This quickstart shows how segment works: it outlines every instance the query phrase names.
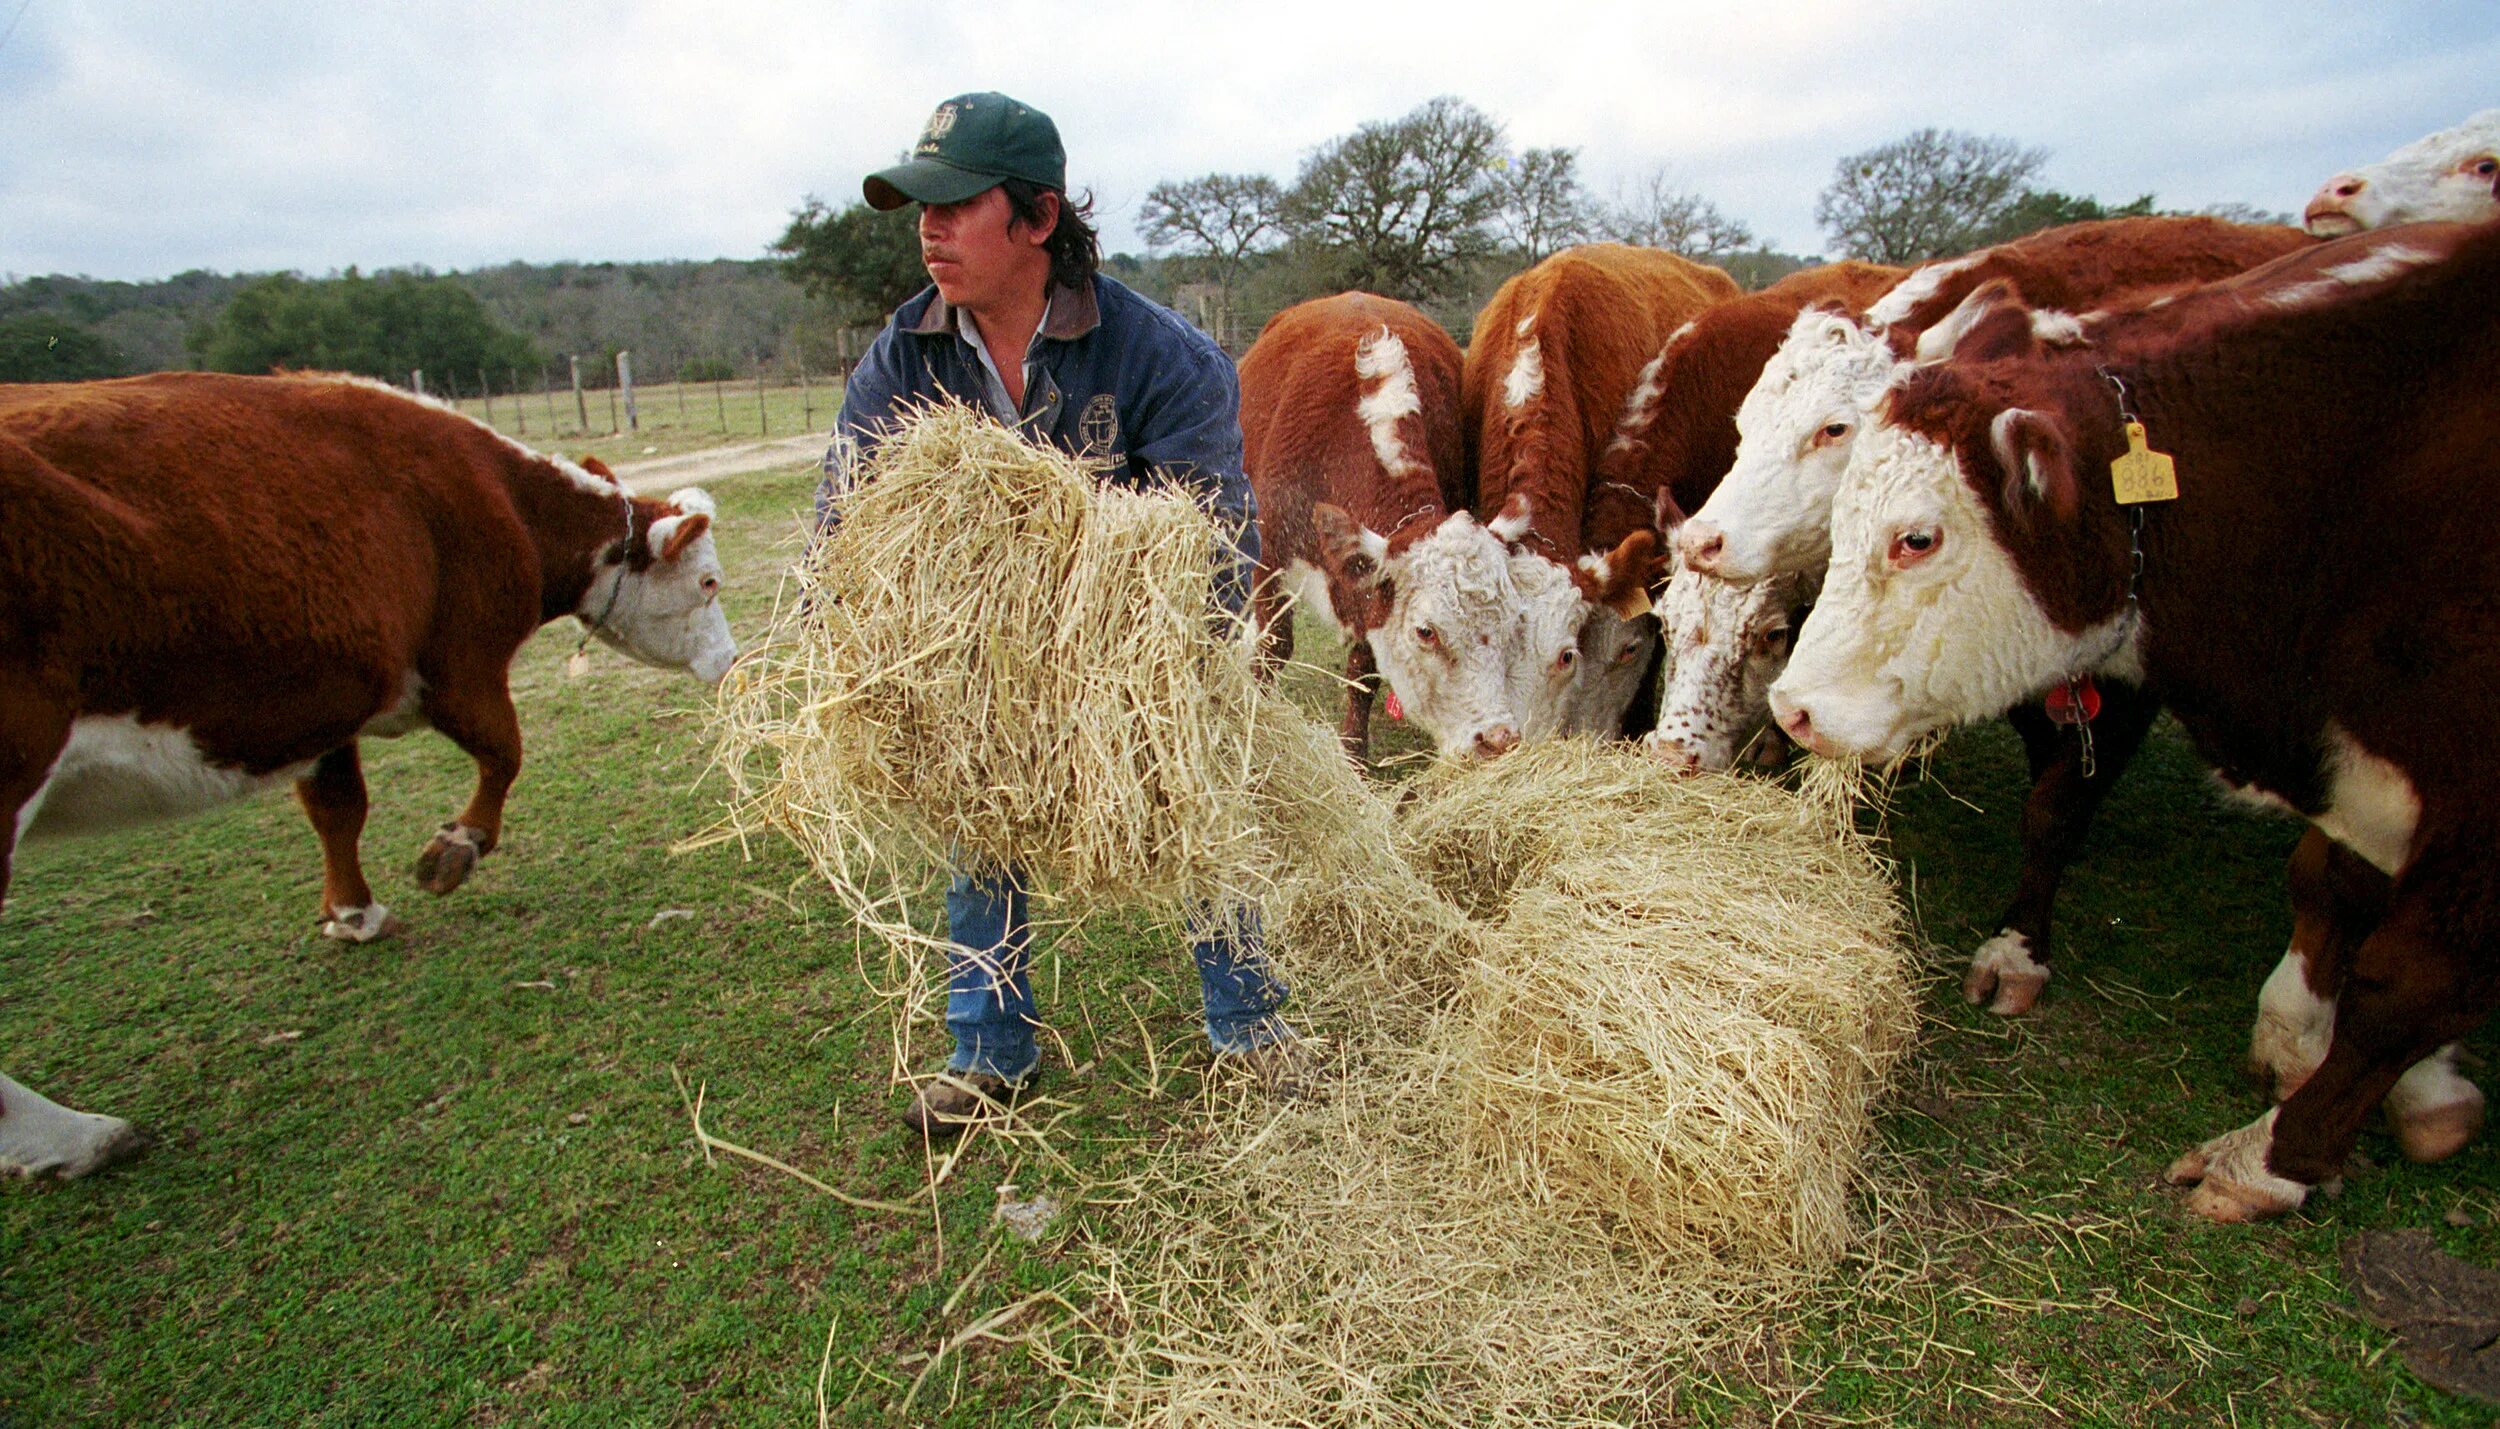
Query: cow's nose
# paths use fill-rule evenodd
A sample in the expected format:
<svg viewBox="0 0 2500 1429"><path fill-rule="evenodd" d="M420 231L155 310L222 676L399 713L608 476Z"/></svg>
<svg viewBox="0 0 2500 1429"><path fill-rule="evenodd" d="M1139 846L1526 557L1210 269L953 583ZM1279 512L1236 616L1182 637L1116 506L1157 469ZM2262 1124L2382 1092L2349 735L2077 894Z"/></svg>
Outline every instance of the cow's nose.
<svg viewBox="0 0 2500 1429"><path fill-rule="evenodd" d="M1482 758L1492 758L1508 752L1516 748L1520 742L1518 732L1510 725L1501 725L1482 731L1475 737L1474 744L1475 753Z"/></svg>
<svg viewBox="0 0 2500 1429"><path fill-rule="evenodd" d="M1725 548L1724 532L1713 522L1697 519L1686 522L1678 537L1685 565L1697 571L1715 571Z"/></svg>
<svg viewBox="0 0 2500 1429"><path fill-rule="evenodd" d="M1664 738L1654 732L1644 740L1647 751L1660 760L1672 771L1679 774L1696 774L1702 771L1703 760L1700 753L1673 740Z"/></svg>
<svg viewBox="0 0 2500 1429"><path fill-rule="evenodd" d="M1802 704L1783 710L1779 707L1787 702L1774 695L1774 713L1777 726L1791 738L1810 749L1820 752L1822 748L1808 709Z"/></svg>

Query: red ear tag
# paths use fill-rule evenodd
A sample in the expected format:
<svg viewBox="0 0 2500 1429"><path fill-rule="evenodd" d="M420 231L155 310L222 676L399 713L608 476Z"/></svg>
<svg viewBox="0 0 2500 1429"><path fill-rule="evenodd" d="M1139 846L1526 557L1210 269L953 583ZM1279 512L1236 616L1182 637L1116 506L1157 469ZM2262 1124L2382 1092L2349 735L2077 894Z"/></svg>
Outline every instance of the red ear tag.
<svg viewBox="0 0 2500 1429"><path fill-rule="evenodd" d="M1402 721L1405 717L1405 711L1394 689L1389 689L1386 693L1385 712L1390 719Z"/></svg>
<svg viewBox="0 0 2500 1429"><path fill-rule="evenodd" d="M2043 701L2047 714L2054 723L2071 726L2084 724L2096 718L2101 708L2101 697L2096 685L2089 677L2083 677L2050 690Z"/></svg>

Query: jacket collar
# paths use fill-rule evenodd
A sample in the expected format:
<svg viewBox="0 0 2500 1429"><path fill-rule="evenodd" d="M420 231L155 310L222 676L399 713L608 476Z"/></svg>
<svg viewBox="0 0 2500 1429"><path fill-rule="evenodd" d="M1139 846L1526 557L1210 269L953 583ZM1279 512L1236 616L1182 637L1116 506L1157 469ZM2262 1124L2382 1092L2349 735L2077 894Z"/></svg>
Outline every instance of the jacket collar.
<svg viewBox="0 0 2500 1429"><path fill-rule="evenodd" d="M1059 285L1051 291L1048 310L1038 336L1064 342L1085 336L1100 325L1100 310L1094 286L1090 281L1079 285ZM932 287L929 306L908 331L924 336L955 332L958 325L957 310Z"/></svg>

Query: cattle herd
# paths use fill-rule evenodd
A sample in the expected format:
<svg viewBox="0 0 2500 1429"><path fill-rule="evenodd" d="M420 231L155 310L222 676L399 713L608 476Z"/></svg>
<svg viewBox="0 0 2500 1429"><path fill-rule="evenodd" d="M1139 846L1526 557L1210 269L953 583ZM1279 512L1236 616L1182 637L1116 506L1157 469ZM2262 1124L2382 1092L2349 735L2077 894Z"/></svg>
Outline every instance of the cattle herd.
<svg viewBox="0 0 2500 1429"><path fill-rule="evenodd" d="M2338 1174L2367 1115L2383 1105L2408 1156L2450 1156L2480 1130L2484 1098L2455 1068L2453 1044L2500 1000L2500 771L2469 715L2500 700L2500 515L2479 497L2500 457L2500 109L2326 182L2296 228L2185 216L2074 224L1907 271L1843 262L1740 296L1721 274L1670 255L1607 244L1568 250L1512 279L1484 309L1465 353L1414 309L1363 293L1320 299L1278 315L1243 361L1243 422L1260 512L1269 649L1290 650L1289 599L1350 638L1346 744L1364 750L1375 682L1449 755L1485 757L1558 733L1640 738L1654 755L1694 772L1783 759L1791 740L1824 754L1894 756L1943 726L2004 713L2020 732L2035 782L2021 817L2024 865L1999 931L1974 953L1964 995L2004 1015L2028 1012L2046 985L2052 896L2095 808L2165 707L2229 788L2312 821L2291 865L2295 936L2262 993L2251 1055L2280 1105L2173 1164L2193 1211L2223 1221L2281 1214Z"/></svg>
<svg viewBox="0 0 2500 1429"><path fill-rule="evenodd" d="M2480 1131L2483 1095L2455 1069L2454 1045L2500 998L2500 772L2470 715L2500 701L2500 509L2476 499L2500 448L2500 109L2326 182L2296 228L2174 216L2077 224L1908 270L1838 262L1747 296L1719 270L1659 251L1600 244L1565 250L1501 286L1465 348L1408 304L1352 292L1279 313L1241 362L1243 434L1264 551L1255 609L1270 660L1291 655L1295 606L1348 638L1345 744L1361 755L1379 689L1448 755L1486 759L1561 734L1628 738L1693 773L1814 752L1889 757L1948 724L2006 714L2032 769L2017 890L1963 989L2001 1015L2029 1011L2048 980L2050 902L2094 809L2164 708L2231 789L2311 820L2291 867L2294 938L2261 994L2252 1054L2280 1104L2174 1163L2195 1212L2226 1221L2284 1213L2338 1173L2366 1116L2383 1105L2408 1156L2446 1157ZM0 391L0 488L15 519L0 537L0 897L17 841L184 811L290 780L324 846L323 932L363 941L396 927L357 865L366 798L354 740L430 725L477 759L477 794L419 856L419 884L448 893L494 845L521 751L506 670L529 633L562 615L635 657L716 680L734 656L701 492L634 498L602 467L539 456L440 406L355 379L171 376ZM127 1124L61 1107L0 1075L0 1171L75 1176L128 1151Z"/></svg>

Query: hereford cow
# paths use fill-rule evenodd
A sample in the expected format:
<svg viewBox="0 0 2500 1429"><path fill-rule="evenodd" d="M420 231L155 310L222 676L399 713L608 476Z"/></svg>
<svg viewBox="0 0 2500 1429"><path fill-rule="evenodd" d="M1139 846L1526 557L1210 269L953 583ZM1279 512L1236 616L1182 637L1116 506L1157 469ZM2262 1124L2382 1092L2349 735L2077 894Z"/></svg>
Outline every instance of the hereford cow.
<svg viewBox="0 0 2500 1429"><path fill-rule="evenodd" d="M2378 162L2331 177L2310 200L2304 212L2304 225L2310 233L2324 238L2402 223L2437 220L2479 222L2500 216L2500 107L2480 112L2459 125L2404 145Z"/></svg>
<svg viewBox="0 0 2500 1429"><path fill-rule="evenodd" d="M1521 520L1479 525L1468 510L1459 404L1462 353L1442 328L1407 304L1362 292L1295 305L1270 320L1240 364L1245 458L1259 513L1262 561L1254 598L1270 661L1291 658L1293 631L1286 595L1342 631L1349 644L1344 742L1358 759L1365 750L1375 673L1384 674L1394 697L1447 753L1482 756L1503 753L1520 738L1508 680L1521 628L1519 596L1509 576L1507 540L1523 532Z"/></svg>
<svg viewBox="0 0 2500 1429"><path fill-rule="evenodd" d="M494 847L522 748L506 672L515 650L546 621L574 615L600 640L646 662L718 680L737 653L720 607L709 498L689 488L663 502L629 496L608 474L535 454L447 408L359 378L167 374L79 385L0 387L0 897L16 842L191 812L289 781L324 847L321 931L333 938L373 941L399 928L362 876L357 845L367 805L356 740L433 726L477 760L473 798L420 852L415 877L431 893L450 893ZM131 1149L126 1122L68 1111L0 1076L0 1171L77 1176Z"/></svg>
<svg viewBox="0 0 2500 1429"><path fill-rule="evenodd" d="M1678 555L1701 588L1676 598L1675 611L1730 607L1730 615L1674 636L1678 657L1697 667L1692 679L1666 699L1677 704L1677 726L1651 748L1681 764L1711 768L1770 725L1764 674L1783 657L1758 641L1786 641L1802 592L1751 599L1708 589L1707 576L1743 582L1820 572L1828 559L1830 501L1865 413L1905 363L1947 355L1986 306L1974 293L2014 293L2032 301L2031 320L2049 337L2073 329L2076 319L2039 303L2085 308L2142 301L2314 246L2294 229L2197 218L2141 218L2068 225L1918 270L1873 305L1864 324L1824 310L1802 312L1739 410L1740 446L1728 477L1678 535ZM2016 888L1991 936L1974 951L1964 995L2000 1015L2020 1015L2034 1007L2048 980L2051 920L2057 888L2097 809L2158 715L2158 699L2123 678L2109 678L2069 699L2095 708L2088 762L2082 737L2039 705L2025 705L2007 716L2022 739L2033 783L2021 817L2024 857Z"/></svg>
<svg viewBox="0 0 2500 1429"><path fill-rule="evenodd" d="M2500 512L2488 499L2500 422L2500 226L2411 225L2340 239L2178 299L2081 323L2075 347L2040 348L2019 305L1978 325L1962 358L1904 374L1859 444L1834 504L1832 562L1823 599L1772 699L1783 728L1818 751L1884 754L1951 722L1985 717L2082 672L2121 664L2143 671L2226 784L2259 802L2287 807L2391 881L2316 879L2332 917L2362 934L2323 977L2273 978L2253 1052L2289 1093L2275 1110L2180 1157L2169 1176L2197 1184L2190 1209L2222 1221L2279 1215L2340 1174L2364 1118L2383 1101L2408 1155L2431 1160L2459 1149L2480 1126L2484 1101L2443 1049L2481 1022L2500 995L2500 771L2476 716L2500 703ZM2175 461L2177 498L2121 508L2112 489L2128 418Z"/></svg>
<svg viewBox="0 0 2500 1429"><path fill-rule="evenodd" d="M1656 535L1640 529L1604 551L1586 551L1581 540L1587 500L1599 461L1642 371L1678 329L1712 305L1740 295L1727 274L1660 250L1597 243L1568 249L1505 282L1478 317L1466 359L1464 395L1467 429L1475 436L1479 510L1496 510L1523 496L1529 525L1515 560L1516 578L1530 598L1526 652L1515 670L1526 736L1612 730L1624 711L1593 694L1590 676L1601 662L1582 656L1595 647L1608 671L1634 666L1635 679L1621 682L1627 703L1654 641L1648 622L1629 632L1617 627L1646 613Z"/></svg>

